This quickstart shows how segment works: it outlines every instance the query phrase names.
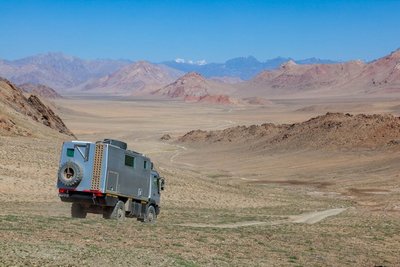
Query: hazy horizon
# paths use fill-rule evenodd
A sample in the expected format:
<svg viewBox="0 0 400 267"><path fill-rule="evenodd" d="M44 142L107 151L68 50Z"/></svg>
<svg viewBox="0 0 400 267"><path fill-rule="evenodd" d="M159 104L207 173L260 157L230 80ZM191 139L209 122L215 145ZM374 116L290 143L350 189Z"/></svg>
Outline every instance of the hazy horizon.
<svg viewBox="0 0 400 267"><path fill-rule="evenodd" d="M0 1L0 9L5 11L0 18L0 32L3 37L0 41L0 59L13 60L54 51L60 51L65 54L87 59L101 58L138 60L143 59L153 62L160 62L181 58L187 60L213 62L224 62L229 59L251 55L262 61L280 56L301 59L313 57L338 61L361 60L368 61L381 57L400 47L400 36L395 34L400 26L398 18L399 1L351 1L233 1L187 1L183 2L177 1L134 1Z"/></svg>
<svg viewBox="0 0 400 267"><path fill-rule="evenodd" d="M46 52L38 53L18 58L12 59L4 58L0 58L0 60L15 61L20 60L31 57L51 55L61 55L66 57L70 57L79 58L83 60L117 60L137 62L140 61L146 61L157 64L170 61L174 61L178 63L186 63L193 64L200 63L199 60L193 60L190 58L171 58L165 61L157 62L151 61L145 58L140 58L135 60L128 58L113 58L105 56L101 57L93 58L87 58L81 57L71 54L66 53L62 51L48 51ZM238 55L228 59L222 62L217 62L205 61L206 64L211 63L223 63L229 60L239 58L248 58L252 57L260 62L264 62L269 60L273 60L281 58L287 59L291 59L297 61L311 59L313 58L321 60L331 60L333 59L325 58L310 57L308 58L295 58L291 56L286 56L278 55L274 57L270 58L261 59L256 57L252 55ZM184 60L184 62L181 61ZM386 55L381 55L384 56Z"/></svg>

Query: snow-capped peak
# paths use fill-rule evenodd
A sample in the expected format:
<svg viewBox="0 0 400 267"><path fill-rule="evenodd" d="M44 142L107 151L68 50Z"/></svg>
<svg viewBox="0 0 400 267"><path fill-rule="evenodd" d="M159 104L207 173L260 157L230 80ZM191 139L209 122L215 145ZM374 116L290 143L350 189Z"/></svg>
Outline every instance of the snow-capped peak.
<svg viewBox="0 0 400 267"><path fill-rule="evenodd" d="M201 65L199 66L207 64L206 60L202 59L204 60L199 60L195 61L191 60L187 60L180 58L176 58L175 61L177 63L187 64L194 65Z"/></svg>

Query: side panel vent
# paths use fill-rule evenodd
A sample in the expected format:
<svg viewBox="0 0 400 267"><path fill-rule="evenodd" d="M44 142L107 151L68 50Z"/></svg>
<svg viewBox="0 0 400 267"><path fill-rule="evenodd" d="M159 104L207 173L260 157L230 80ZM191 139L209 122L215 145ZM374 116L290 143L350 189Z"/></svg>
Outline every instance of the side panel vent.
<svg viewBox="0 0 400 267"><path fill-rule="evenodd" d="M96 143L95 151L93 167L93 174L91 186L91 190L99 190L100 184L101 173L103 156L104 149L104 145L99 143L97 145Z"/></svg>

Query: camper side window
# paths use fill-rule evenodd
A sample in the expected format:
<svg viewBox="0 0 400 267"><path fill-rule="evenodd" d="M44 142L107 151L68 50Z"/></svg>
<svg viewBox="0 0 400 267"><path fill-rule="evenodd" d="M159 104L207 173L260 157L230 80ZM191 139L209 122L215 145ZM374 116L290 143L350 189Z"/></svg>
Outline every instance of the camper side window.
<svg viewBox="0 0 400 267"><path fill-rule="evenodd" d="M131 156L127 155L125 155L125 165L131 167L133 167L134 169L135 158Z"/></svg>
<svg viewBox="0 0 400 267"><path fill-rule="evenodd" d="M144 169L147 169L147 161L144 161Z"/></svg>

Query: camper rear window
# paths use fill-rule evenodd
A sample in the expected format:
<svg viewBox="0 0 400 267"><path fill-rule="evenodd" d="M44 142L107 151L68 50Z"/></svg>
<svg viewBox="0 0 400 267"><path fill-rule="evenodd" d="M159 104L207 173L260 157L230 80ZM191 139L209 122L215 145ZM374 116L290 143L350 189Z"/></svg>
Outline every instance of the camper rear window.
<svg viewBox="0 0 400 267"><path fill-rule="evenodd" d="M68 148L67 151L67 156L70 157L74 157L74 149Z"/></svg>
<svg viewBox="0 0 400 267"><path fill-rule="evenodd" d="M125 165L127 166L134 167L134 157L127 155L125 155Z"/></svg>

